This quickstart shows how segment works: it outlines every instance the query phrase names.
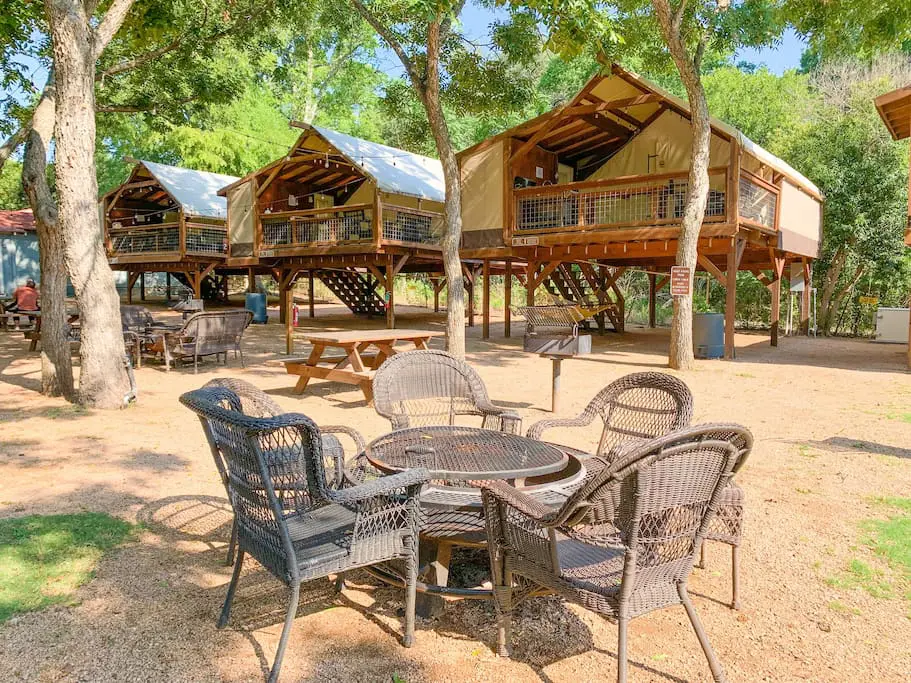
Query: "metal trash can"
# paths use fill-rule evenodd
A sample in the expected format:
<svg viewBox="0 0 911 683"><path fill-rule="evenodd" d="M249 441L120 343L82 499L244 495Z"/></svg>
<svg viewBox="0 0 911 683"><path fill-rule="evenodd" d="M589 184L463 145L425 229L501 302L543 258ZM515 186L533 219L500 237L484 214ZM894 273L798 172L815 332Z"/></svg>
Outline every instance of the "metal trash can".
<svg viewBox="0 0 911 683"><path fill-rule="evenodd" d="M245 297L245 309L253 313L253 317L252 322L259 324L267 324L268 320L266 295L262 293L247 293Z"/></svg>
<svg viewBox="0 0 911 683"><path fill-rule="evenodd" d="M715 359L724 357L724 314L718 313L696 313L693 317L693 334L694 356L701 359Z"/></svg>

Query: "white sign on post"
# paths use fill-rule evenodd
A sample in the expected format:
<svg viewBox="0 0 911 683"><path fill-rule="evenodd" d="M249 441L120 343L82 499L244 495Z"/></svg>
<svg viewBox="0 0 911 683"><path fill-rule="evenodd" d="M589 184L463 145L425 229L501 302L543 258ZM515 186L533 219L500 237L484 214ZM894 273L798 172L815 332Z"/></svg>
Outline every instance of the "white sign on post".
<svg viewBox="0 0 911 683"><path fill-rule="evenodd" d="M670 292L672 296L689 296L691 292L692 273L690 268L685 266L672 266L670 273Z"/></svg>

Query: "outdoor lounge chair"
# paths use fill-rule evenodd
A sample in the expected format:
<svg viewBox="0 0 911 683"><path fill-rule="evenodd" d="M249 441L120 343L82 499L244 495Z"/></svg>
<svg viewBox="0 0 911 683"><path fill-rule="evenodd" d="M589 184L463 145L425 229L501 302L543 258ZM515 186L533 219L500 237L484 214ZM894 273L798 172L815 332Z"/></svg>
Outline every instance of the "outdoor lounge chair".
<svg viewBox="0 0 911 683"><path fill-rule="evenodd" d="M353 428L337 425L325 425L320 427L324 464L326 471L328 487L336 489L349 482L345 477L345 469L348 456L338 435L345 435L354 445L354 456L365 450L366 443L362 435ZM216 378L206 383L205 388L221 387L229 390L237 396L241 404L241 411L247 416L261 418L272 418L286 413L269 395L245 380L230 378ZM214 444L210 444L215 464L226 490L228 489L228 470L220 451ZM236 518L233 523L226 562L229 566L234 563L237 538Z"/></svg>
<svg viewBox="0 0 911 683"><path fill-rule="evenodd" d="M374 405L377 412L390 421L394 430L412 427L451 425L461 416L478 416L482 418L482 427L512 433L520 433L522 420L517 413L494 405L489 398L484 384L477 372L466 363L442 351L432 350L420 350L400 353L385 361L376 372L373 381Z"/></svg>
<svg viewBox="0 0 911 683"><path fill-rule="evenodd" d="M724 674L689 597L686 585L697 553L720 504L724 488L749 454L753 437L742 426L713 424L686 428L654 439L630 441L612 450L610 459L584 482L559 509L546 506L504 482L481 482L496 607L498 615L498 654L509 656L511 614L517 603L544 588L594 611L618 620L618 682L627 680L627 631L629 620L657 609L683 604L717 682L724 680Z"/></svg>
<svg viewBox="0 0 911 683"><path fill-rule="evenodd" d="M691 423L693 408L693 396L684 382L670 375L656 372L631 373L611 383L597 394L578 417L566 419L546 419L533 424L526 433L529 438L542 439L545 432L556 429L583 428L591 425L599 416L603 423L603 428L594 454L609 459L612 448L629 440L656 437L687 426ZM742 536L744 493L732 480L723 494L718 512L708 529L705 539L729 544L732 549L732 607L739 610L739 548ZM584 452L573 449L573 453L584 460L589 473L600 466L601 459L590 460ZM704 548L700 553L699 566L704 566Z"/></svg>
<svg viewBox="0 0 911 683"><path fill-rule="evenodd" d="M406 584L404 645L413 644L417 569L419 491L428 478L426 470L416 469L340 490L330 490L325 474L320 430L307 416L291 413L261 419L243 414L241 398L225 387L205 387L182 395L180 401L198 415L209 443L224 458L229 499L236 516L238 553L218 627L226 627L246 553L254 557L263 567L291 588L291 597L269 681L277 681L297 607L302 582L393 559L404 560Z"/></svg>
<svg viewBox="0 0 911 683"><path fill-rule="evenodd" d="M232 350L236 356L240 354L241 366L245 367L241 342L244 331L252 320L252 312L245 310L227 310L197 313L184 322L183 326L177 331L164 331L148 346L151 352L161 354L164 358L166 369L170 370L171 360L183 358L192 358L194 363L194 373L198 372L198 359L203 356L223 354L227 365L227 353Z"/></svg>

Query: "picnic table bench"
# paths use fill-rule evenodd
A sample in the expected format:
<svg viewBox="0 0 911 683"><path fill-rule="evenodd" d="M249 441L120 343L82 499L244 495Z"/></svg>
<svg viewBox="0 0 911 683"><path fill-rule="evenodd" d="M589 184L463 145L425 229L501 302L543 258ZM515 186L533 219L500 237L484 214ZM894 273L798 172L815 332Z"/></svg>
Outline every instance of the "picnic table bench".
<svg viewBox="0 0 911 683"><path fill-rule="evenodd" d="M389 357L400 351L394 347L397 342L410 342L416 349L425 350L430 339L446 335L441 331L406 329L383 329L379 330L359 330L332 332L297 333L296 337L311 344L313 349L307 358L292 358L284 361L287 373L299 377L293 392L300 394L304 392L310 380L314 378L330 380L360 386L368 403L373 401L372 383L374 372ZM343 353L327 354L327 349L339 349ZM364 353L375 346L376 352Z"/></svg>

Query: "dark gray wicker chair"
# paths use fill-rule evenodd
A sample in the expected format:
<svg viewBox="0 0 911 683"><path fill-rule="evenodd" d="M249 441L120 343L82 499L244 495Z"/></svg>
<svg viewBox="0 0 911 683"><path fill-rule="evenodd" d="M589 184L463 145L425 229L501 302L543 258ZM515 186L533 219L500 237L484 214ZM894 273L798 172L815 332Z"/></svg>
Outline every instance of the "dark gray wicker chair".
<svg viewBox="0 0 911 683"><path fill-rule="evenodd" d="M597 446L591 451L596 455L607 456L614 447L629 440L656 437L690 425L693 411L693 396L684 382L668 374L655 372L642 372L627 375L613 382L598 393L578 417L567 419L546 419L533 424L526 433L529 438L542 439L545 432L554 429L580 428L589 427L598 416L604 424ZM724 492L720 507L707 532L705 539L729 544L732 550L732 607L739 610L739 548L742 536L744 497L743 490L732 481ZM589 471L600 466L598 459L585 462ZM583 459L589 457L583 452L572 449L575 455ZM704 549L701 549L699 566L704 566Z"/></svg>
<svg viewBox="0 0 911 683"><path fill-rule="evenodd" d="M717 682L725 676L687 593L687 581L699 548L718 509L724 489L749 452L753 441L749 431L738 425L700 425L648 440L637 440L618 446L595 474L587 476L582 486L558 509L547 507L503 482L483 482L482 489L496 608L498 613L498 652L507 657L512 610L518 602L545 589L618 621L618 682L627 680L627 631L629 620L660 608L683 604Z"/></svg>
<svg viewBox="0 0 911 683"><path fill-rule="evenodd" d="M179 331L165 332L150 346L150 350L163 355L167 371L173 359L192 358L194 363L194 373L198 372L198 358L209 355L223 355L227 364L227 353L232 350L236 356L240 354L241 366L245 367L241 342L244 331L252 321L253 313L246 310L227 310L196 313L185 322Z"/></svg>
<svg viewBox="0 0 911 683"><path fill-rule="evenodd" d="M351 483L350 478L346 478L346 463L350 457L338 435L345 435L354 445L351 457L365 451L366 443L362 435L353 428L337 425L325 425L320 427L323 457L328 487L336 489ZM205 388L220 387L232 391L240 399L241 411L247 416L263 418L276 417L286 412L266 393L245 380L230 378L216 378L206 383ZM212 452L216 467L227 491L228 483L227 469L219 449L213 445ZM232 529L226 561L229 566L233 564L236 550L237 528L235 519Z"/></svg>
<svg viewBox="0 0 911 683"><path fill-rule="evenodd" d="M326 479L319 428L305 415L288 413L264 419L243 415L241 398L225 387L205 387L182 395L180 401L198 415L209 443L220 452L225 464L228 495L236 516L238 551L232 578L218 624L220 629L226 626L246 553L291 588L291 597L269 681L276 682L299 601L300 583L355 568L396 559L404 561L406 582L404 645L413 644L420 487L429 479L425 470L412 470L341 490L331 490Z"/></svg>
<svg viewBox="0 0 911 683"><path fill-rule="evenodd" d="M402 352L385 361L376 372L373 382L374 406L378 413L390 421L393 429L427 426L453 425L460 416L477 416L482 418L482 427L517 434L521 429L521 419L517 413L494 405L490 400L483 382L475 370L466 363L442 351L432 350Z"/></svg>

